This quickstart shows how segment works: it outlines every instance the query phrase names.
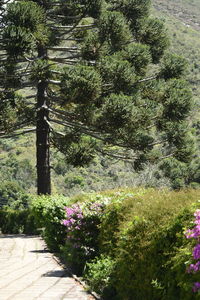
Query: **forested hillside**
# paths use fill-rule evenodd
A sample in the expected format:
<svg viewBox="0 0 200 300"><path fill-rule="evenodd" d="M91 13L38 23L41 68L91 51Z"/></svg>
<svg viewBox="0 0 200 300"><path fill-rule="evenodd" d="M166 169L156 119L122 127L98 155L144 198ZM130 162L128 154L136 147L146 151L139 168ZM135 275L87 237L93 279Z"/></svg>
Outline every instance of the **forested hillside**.
<svg viewBox="0 0 200 300"><path fill-rule="evenodd" d="M146 165L144 170L136 172L131 163L124 162L121 160L111 159L104 155L97 156L93 162L88 166L76 168L70 166L65 160L65 156L57 151L52 149L52 172L53 192L65 194L74 193L83 191L109 189L120 186L126 186L143 185L160 187L163 186L170 186L177 188L190 184L197 187L200 181L198 153L199 142L196 142L197 151L192 162L188 165L183 163L178 165L173 160L153 166ZM193 113L189 119L197 136L200 130L199 118L200 100L200 89L199 85L200 79L200 24L198 20L200 19L200 4L198 0L189 1L183 0L175 1L171 0L165 1L153 0L152 15L164 20L167 27L171 45L170 50L175 53L184 56L188 62L188 68L187 79L191 83L193 92L194 100ZM32 193L35 192L36 173L35 168L36 163L35 158L34 135L30 134L29 135L12 138L0 139L0 168L1 184L5 191L11 180L17 189L21 188Z"/></svg>

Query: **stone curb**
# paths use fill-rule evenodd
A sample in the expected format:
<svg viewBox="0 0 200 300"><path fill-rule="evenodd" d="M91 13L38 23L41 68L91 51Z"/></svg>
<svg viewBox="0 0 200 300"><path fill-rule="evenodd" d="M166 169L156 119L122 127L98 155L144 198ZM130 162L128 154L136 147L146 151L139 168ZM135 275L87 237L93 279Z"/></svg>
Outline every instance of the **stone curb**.
<svg viewBox="0 0 200 300"><path fill-rule="evenodd" d="M53 258L62 268L66 270L73 279L77 282L82 285L85 290L89 289L88 288L88 285L80 278L72 273L68 267L67 269L67 267L62 261L61 263L61 259L54 254L52 253ZM96 293L92 291L87 291L88 293L89 294L94 297L94 299L98 300L102 300L100 296Z"/></svg>

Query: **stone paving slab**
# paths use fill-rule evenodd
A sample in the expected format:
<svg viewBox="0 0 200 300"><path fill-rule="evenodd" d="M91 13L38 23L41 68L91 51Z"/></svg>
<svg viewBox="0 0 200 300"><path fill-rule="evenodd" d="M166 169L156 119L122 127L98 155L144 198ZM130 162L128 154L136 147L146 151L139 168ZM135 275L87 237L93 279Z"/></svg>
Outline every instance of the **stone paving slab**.
<svg viewBox="0 0 200 300"><path fill-rule="evenodd" d="M84 291L83 287L77 282L54 260L53 255L46 250L45 244L41 237L21 235L0 235L0 300L60 300L58 299L67 300L93 300L94 298Z"/></svg>

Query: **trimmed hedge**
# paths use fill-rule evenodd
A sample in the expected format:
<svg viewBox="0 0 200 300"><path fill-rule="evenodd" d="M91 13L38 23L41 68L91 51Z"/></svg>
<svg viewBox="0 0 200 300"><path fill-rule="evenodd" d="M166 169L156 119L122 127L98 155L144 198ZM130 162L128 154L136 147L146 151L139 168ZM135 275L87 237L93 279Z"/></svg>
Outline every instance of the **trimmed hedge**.
<svg viewBox="0 0 200 300"><path fill-rule="evenodd" d="M20 234L18 233L34 235L32 234L38 234L38 231L34 215L30 209L15 210L7 208L8 209L0 209L0 231L4 234Z"/></svg>
<svg viewBox="0 0 200 300"><path fill-rule="evenodd" d="M114 300L153 300L187 300L198 299L199 295L192 292L193 275L186 273L186 265L191 258L192 248L191 242L184 237L185 228L190 227L194 210L199 207L200 190L184 190L177 192L164 190L160 191L152 189L135 189L131 190L112 191L99 194L85 195L71 199L56 197L39 197L33 201L32 208L38 227L43 227L43 236L51 250L61 252L70 263L82 264L80 270L84 270L83 275L88 284L105 299ZM72 212L66 216L65 206L76 209L78 204L81 209L81 214ZM94 245L90 245L89 250L92 255L87 256L88 248L87 239L95 234ZM77 223L84 228L85 239L79 238ZM95 203L103 203L103 213L99 213L95 208ZM62 223L66 219L65 227Z"/></svg>

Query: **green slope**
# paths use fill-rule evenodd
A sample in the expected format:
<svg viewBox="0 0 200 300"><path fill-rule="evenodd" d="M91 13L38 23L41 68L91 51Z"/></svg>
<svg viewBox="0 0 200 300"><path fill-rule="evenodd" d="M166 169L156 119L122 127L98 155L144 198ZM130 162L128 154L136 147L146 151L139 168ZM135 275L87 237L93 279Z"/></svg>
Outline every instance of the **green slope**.
<svg viewBox="0 0 200 300"><path fill-rule="evenodd" d="M190 82L192 86L195 100L195 111L198 111L197 118L199 114L200 104L200 84L199 86L200 80L200 0L169 0L165 1L157 0L153 0L152 14L164 20L167 28L171 43L171 50L174 52L183 56L187 59L188 63L188 72L187 77Z"/></svg>

